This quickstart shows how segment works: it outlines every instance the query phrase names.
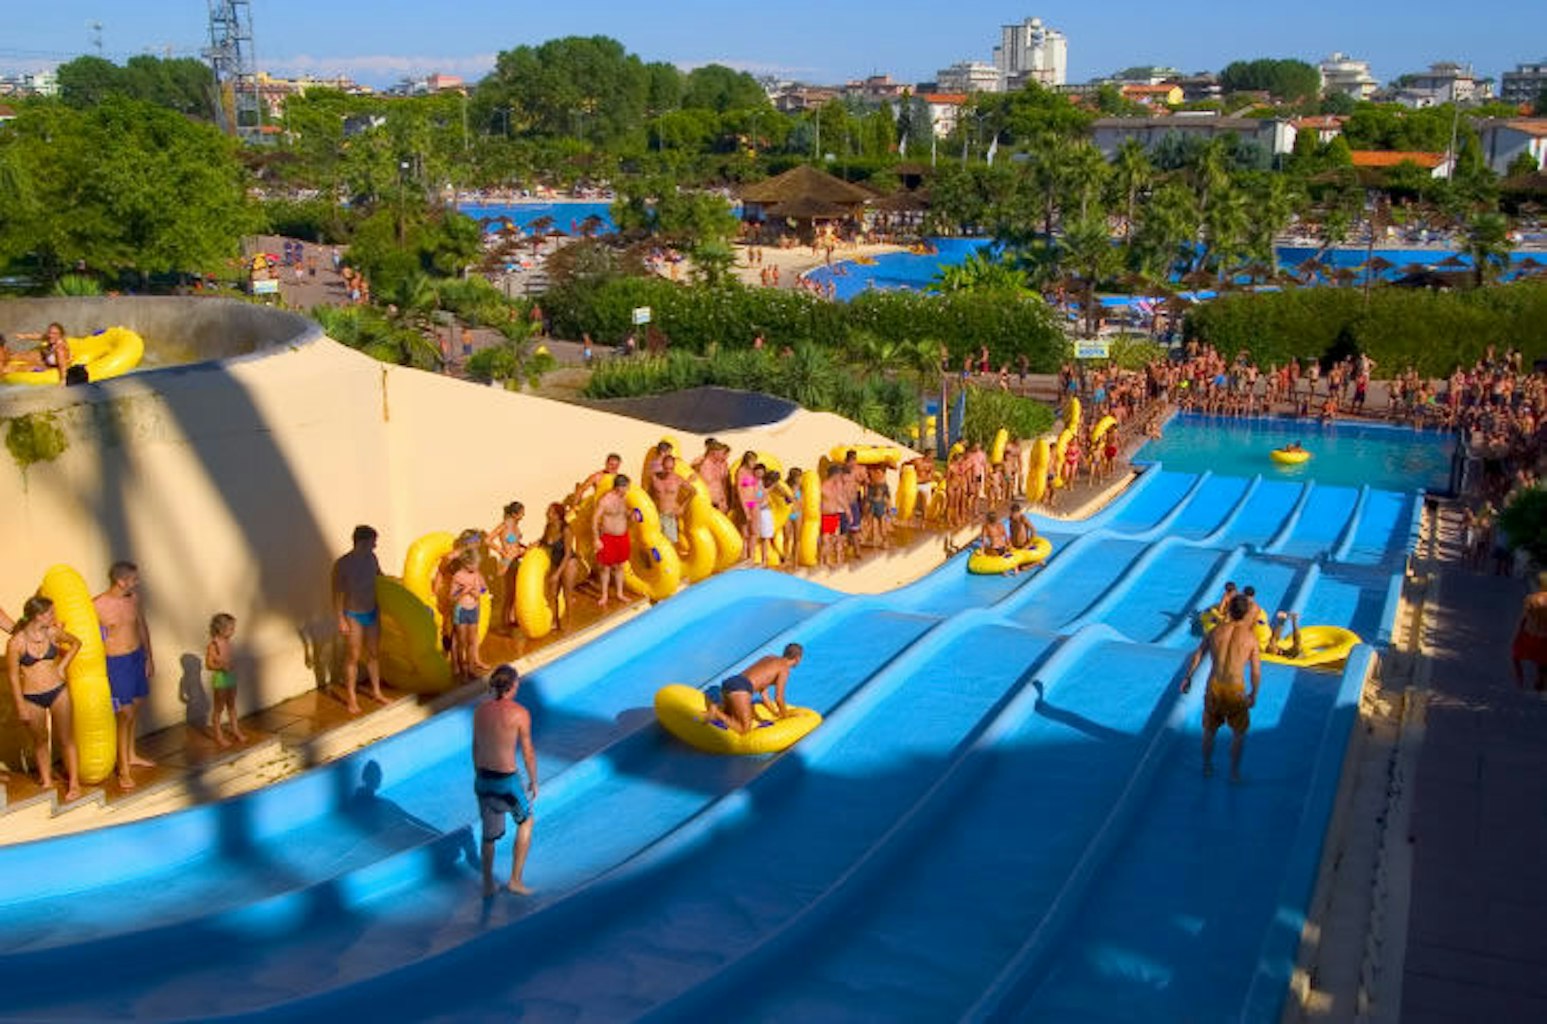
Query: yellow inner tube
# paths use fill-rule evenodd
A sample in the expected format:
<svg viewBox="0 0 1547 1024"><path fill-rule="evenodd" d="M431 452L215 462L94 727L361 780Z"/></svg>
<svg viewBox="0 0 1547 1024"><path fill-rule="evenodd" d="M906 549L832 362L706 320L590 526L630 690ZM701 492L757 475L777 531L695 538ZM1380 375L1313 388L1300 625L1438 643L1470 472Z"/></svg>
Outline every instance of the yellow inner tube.
<svg viewBox="0 0 1547 1024"><path fill-rule="evenodd" d="M829 449L828 456L833 463L841 463L845 461L848 451L854 451L856 455L856 462L861 465L883 465L894 467L903 460L904 454L901 449L889 446L855 445L840 445Z"/></svg>
<svg viewBox="0 0 1547 1024"><path fill-rule="evenodd" d="M1262 652L1262 660L1273 663L1308 667L1335 664L1346 660L1352 649L1363 641L1355 632L1342 627L1323 625L1302 626L1299 631L1301 651L1299 657L1289 657L1285 652L1292 643L1292 636L1281 636L1278 650L1270 650L1271 629L1265 621L1260 619L1254 626L1254 632ZM1200 613L1200 621L1205 634L1211 631L1220 623L1217 609L1211 608Z"/></svg>
<svg viewBox="0 0 1547 1024"><path fill-rule="evenodd" d="M786 749L815 729L822 722L822 716L813 709L790 706L786 717L776 720L762 702L752 705L759 726L745 735L705 721L705 697L702 690L682 684L668 684L656 692L653 707L660 724L672 735L698 750L719 755L748 755L774 753Z"/></svg>
<svg viewBox="0 0 1547 1024"><path fill-rule="evenodd" d="M115 768L117 729L106 668L106 655L98 619L89 589L80 574L68 566L55 565L46 572L37 593L52 600L59 626L80 641L81 647L65 673L71 705L73 730L78 752L80 778L87 785L103 782Z"/></svg>
<svg viewBox="0 0 1547 1024"><path fill-rule="evenodd" d="M1052 553L1052 544L1046 537L1038 536L1029 548L1013 549L1007 556L991 555L979 550L968 557L967 572L975 574L1001 574L1021 567L1039 564Z"/></svg>
<svg viewBox="0 0 1547 1024"><path fill-rule="evenodd" d="M90 381L99 381L122 375L138 365L144 356L144 339L137 333L121 326L114 326L92 335L66 338L73 364L86 366ZM36 366L14 359L0 368L0 383L42 385L59 384L59 370L46 366Z"/></svg>
<svg viewBox="0 0 1547 1024"><path fill-rule="evenodd" d="M1311 459L1311 453L1305 450L1293 451L1281 449L1274 449L1269 453L1272 460L1280 464L1291 465L1301 464Z"/></svg>

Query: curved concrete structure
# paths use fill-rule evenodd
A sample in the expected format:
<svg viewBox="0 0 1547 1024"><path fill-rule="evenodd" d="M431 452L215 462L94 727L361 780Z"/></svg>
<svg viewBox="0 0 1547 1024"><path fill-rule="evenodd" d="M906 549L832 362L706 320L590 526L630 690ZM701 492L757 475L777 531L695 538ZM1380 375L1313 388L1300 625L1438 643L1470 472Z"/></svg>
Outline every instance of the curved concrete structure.
<svg viewBox="0 0 1547 1024"><path fill-rule="evenodd" d="M22 416L43 416L61 432L68 446L57 458L24 466L9 452L0 453L0 508L4 508L7 543L0 547L0 606L14 615L52 563L72 564L96 589L116 558L140 563L158 667L143 729L153 731L184 717L184 688L199 684L208 619L219 610L237 616L241 711L264 707L315 687L332 660L327 574L357 522L381 530L380 558L389 573L400 567L407 544L430 530L489 527L512 498L526 503L530 533L541 528L542 510L617 450L631 468L664 430L658 425L383 364L330 340L307 318L231 300L167 299L31 299L0 304L0 332L31 330L57 319L73 334L119 323L141 332L161 359L203 358L77 388L0 388L0 437ZM734 446L770 450L791 466L836 444L882 440L835 416L800 412L769 428L716 434ZM703 438L676 430L684 452L698 452Z"/></svg>

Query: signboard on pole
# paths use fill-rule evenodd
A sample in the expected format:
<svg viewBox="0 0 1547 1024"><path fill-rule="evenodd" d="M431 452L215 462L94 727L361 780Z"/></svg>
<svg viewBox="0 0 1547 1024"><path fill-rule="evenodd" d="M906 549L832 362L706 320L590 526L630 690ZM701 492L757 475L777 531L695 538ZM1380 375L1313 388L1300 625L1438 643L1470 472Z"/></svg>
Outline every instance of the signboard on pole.
<svg viewBox="0 0 1547 1024"><path fill-rule="evenodd" d="M1079 359L1110 359L1110 342L1106 340L1093 340L1076 340L1074 344L1075 348L1075 357Z"/></svg>
<svg viewBox="0 0 1547 1024"><path fill-rule="evenodd" d="M637 326L645 325L650 323L652 319L652 308L647 306L633 308L632 313L632 323Z"/></svg>

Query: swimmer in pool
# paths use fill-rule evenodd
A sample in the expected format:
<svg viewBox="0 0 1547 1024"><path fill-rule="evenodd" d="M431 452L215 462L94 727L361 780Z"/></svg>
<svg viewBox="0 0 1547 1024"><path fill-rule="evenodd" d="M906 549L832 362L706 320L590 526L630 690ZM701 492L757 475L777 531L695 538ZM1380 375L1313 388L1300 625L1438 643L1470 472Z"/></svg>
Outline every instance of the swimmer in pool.
<svg viewBox="0 0 1547 1024"><path fill-rule="evenodd" d="M777 719L788 715L785 692L789 674L802 660L803 650L800 644L791 643L785 647L781 655L767 655L746 669L705 691L705 720L740 734L746 734L757 726L753 710L753 701L760 697ZM767 693L771 688L774 692L771 702Z"/></svg>

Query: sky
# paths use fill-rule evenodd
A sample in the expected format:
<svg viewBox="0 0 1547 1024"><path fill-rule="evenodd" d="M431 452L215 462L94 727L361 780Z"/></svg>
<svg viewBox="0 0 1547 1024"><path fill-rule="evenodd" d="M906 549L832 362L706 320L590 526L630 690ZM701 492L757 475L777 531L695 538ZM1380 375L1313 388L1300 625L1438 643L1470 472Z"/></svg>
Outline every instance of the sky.
<svg viewBox="0 0 1547 1024"><path fill-rule="evenodd" d="M1036 2L897 0L578 0L546 3L506 0L250 0L258 67L276 74L346 74L365 84L386 87L405 75L440 71L474 80L491 70L496 52L565 35L610 35L643 58L690 66L716 61L746 71L827 84L884 72L903 82L933 80L936 70L962 60L989 61L1001 27L1036 15L1068 36L1069 81L1080 82L1130 66L1160 64L1187 71L1218 70L1232 60L1268 56L1318 60L1335 50L1372 62L1374 75L1383 82L1442 59L1470 62L1480 75L1495 77L1519 63L1547 57L1538 0L1495 0L1485 16L1442 0L1304 0L1297 4L1242 3L1219 0ZM0 73L37 70L95 50L99 32L102 55L120 61L138 53L196 57L208 41L208 0L0 0Z"/></svg>

